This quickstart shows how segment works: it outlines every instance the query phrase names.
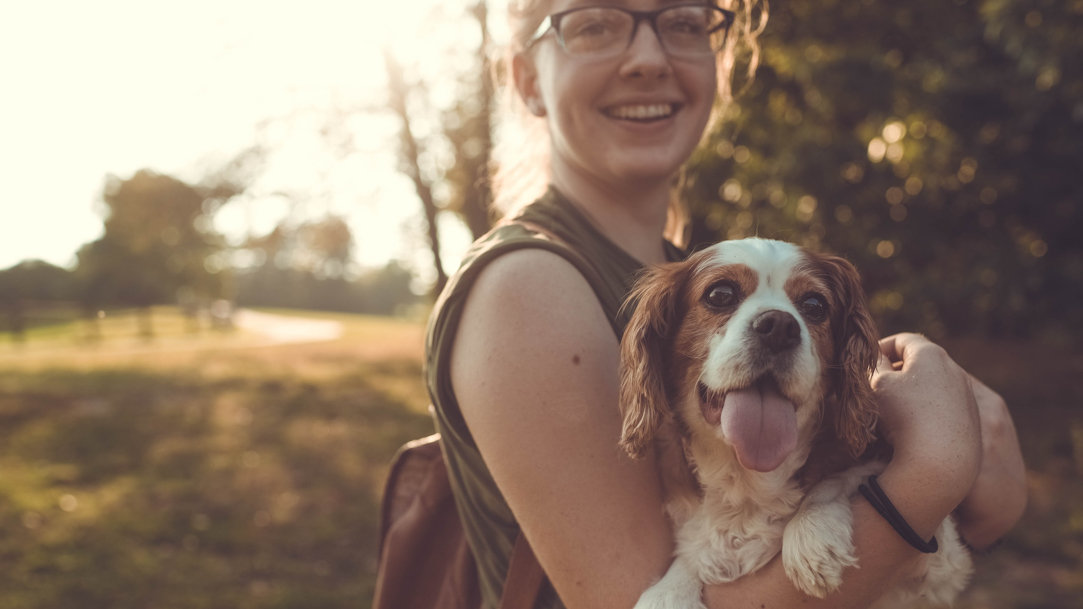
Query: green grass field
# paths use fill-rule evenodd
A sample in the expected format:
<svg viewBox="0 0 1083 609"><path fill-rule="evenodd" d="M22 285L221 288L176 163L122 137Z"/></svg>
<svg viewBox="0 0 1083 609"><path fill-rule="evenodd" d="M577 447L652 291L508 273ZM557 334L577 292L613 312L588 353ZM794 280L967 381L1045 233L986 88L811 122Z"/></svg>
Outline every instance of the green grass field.
<svg viewBox="0 0 1083 609"><path fill-rule="evenodd" d="M96 345L53 333L22 345L0 344L0 562L0 608L117 608L366 607L371 596L379 495L388 460L402 441L432 432L421 377L422 332L419 324L372 318L338 316L345 328L341 339L319 344L262 345L259 337L242 332L189 334L169 311L155 312L156 339L148 343L134 333L135 321L118 317Z"/></svg>
<svg viewBox="0 0 1083 609"><path fill-rule="evenodd" d="M154 340L141 338L130 315L107 316L99 340L87 343L82 322L31 333L24 343L0 342L0 609L112 608L368 608L372 592L379 495L389 458L403 441L432 432L421 377L422 323L346 315L319 315L342 324L342 337L321 343L274 344L250 330L191 332L179 316L165 309L154 311ZM1083 356L1033 346L969 342L949 346L960 361L1004 394L1013 406L1028 461L1032 496L1027 518L996 552L979 558L975 584L958 606L965 608L1077 608L1083 595L1083 422L1078 405L1083 399Z"/></svg>

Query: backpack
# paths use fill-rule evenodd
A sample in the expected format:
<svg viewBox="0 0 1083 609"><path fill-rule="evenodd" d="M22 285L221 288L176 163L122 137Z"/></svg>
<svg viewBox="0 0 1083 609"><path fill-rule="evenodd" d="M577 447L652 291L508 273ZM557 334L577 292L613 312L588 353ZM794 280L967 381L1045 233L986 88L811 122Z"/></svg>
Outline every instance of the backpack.
<svg viewBox="0 0 1083 609"><path fill-rule="evenodd" d="M479 609L482 603L476 563L465 536L452 493L438 433L403 444L393 459L382 502L378 569L373 609ZM520 533L514 543L499 609L532 609L539 595L545 575L525 537ZM545 226L518 218L509 222L518 224L552 242L563 243L562 239ZM575 254L565 254L586 277L595 277L593 268Z"/></svg>
<svg viewBox="0 0 1083 609"><path fill-rule="evenodd" d="M465 535L453 498L438 434L405 443L393 458L382 501L378 569L373 609L480 609L481 598L476 565ZM531 609L539 593L544 574L524 536L520 533L513 548L500 609Z"/></svg>

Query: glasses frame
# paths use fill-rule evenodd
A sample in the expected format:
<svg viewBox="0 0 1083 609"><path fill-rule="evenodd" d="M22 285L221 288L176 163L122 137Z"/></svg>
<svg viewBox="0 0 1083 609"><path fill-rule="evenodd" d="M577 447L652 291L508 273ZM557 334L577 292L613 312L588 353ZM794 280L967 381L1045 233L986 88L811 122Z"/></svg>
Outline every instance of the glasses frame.
<svg viewBox="0 0 1083 609"><path fill-rule="evenodd" d="M676 4L649 11L641 11L606 5L579 7L551 14L542 22L523 50L529 50L552 31L561 48L572 56L581 56L568 51L561 30L561 23L564 17L575 12L586 10L606 9L620 11L633 17L633 23L628 40L624 48L611 54L600 54L599 58L616 56L626 51L630 47L638 32L640 23L647 21L660 45L667 54L674 55L667 47L658 29L657 17L664 12L679 8L700 7L710 9L722 16L721 23L708 31L709 36L723 30L722 42L718 49L714 49L709 53L703 53L702 56L715 55L724 45L736 17L734 12L712 4L689 2L688 3ZM676 56L700 56L700 54L677 53ZM588 53L585 57L592 57Z"/></svg>

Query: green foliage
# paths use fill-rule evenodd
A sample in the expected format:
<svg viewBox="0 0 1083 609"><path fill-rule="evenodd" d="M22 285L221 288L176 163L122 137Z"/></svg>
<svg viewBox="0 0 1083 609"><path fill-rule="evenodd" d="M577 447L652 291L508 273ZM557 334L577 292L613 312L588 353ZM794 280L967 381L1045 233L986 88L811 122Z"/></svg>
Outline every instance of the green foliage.
<svg viewBox="0 0 1083 609"><path fill-rule="evenodd" d="M243 307L267 307L389 315L398 314L419 302L419 297L410 290L413 278L410 272L394 260L381 269L366 272L354 279L339 277L322 277L306 271L269 265L265 265L236 273L236 303Z"/></svg>
<svg viewBox="0 0 1083 609"><path fill-rule="evenodd" d="M0 303L6 303L18 300L29 301L60 301L72 299L76 294L75 287L70 271L39 260L28 260L4 270L0 270Z"/></svg>
<svg viewBox="0 0 1083 609"><path fill-rule="evenodd" d="M377 314L395 314L417 303L419 298L411 291L412 275L398 261L390 261L384 268L357 272L351 260L354 243L349 227L342 218L334 215L294 226L284 222L267 234L249 239L239 251L253 261L248 267L235 270L234 298L239 306L268 307Z"/></svg>
<svg viewBox="0 0 1083 609"><path fill-rule="evenodd" d="M1075 235L1083 228L1077 203L1083 196L1076 174L1083 161L1083 82L1077 57L1083 56L1083 9L1079 3L1017 0L888 3L831 1L775 4L763 39L763 61L754 84L691 165L688 196L700 229L692 236L695 243L755 234L792 240L845 255L860 267L883 330L915 329L935 335L1042 336L1081 336L1083 312L1076 304L1083 292L1083 247Z"/></svg>
<svg viewBox="0 0 1083 609"><path fill-rule="evenodd" d="M82 299L88 308L115 305L144 307L174 302L182 291L207 299L219 296L222 290L221 277L207 269L208 257L223 246L221 237L213 230L204 206L210 202L217 204L217 199L175 178L148 170L141 170L125 181L110 175L104 188L103 201L105 207L104 234L100 239L86 245L79 251L77 273L83 283Z"/></svg>
<svg viewBox="0 0 1083 609"><path fill-rule="evenodd" d="M56 303L70 302L75 298L77 291L72 273L64 269L39 260L28 260L8 269L0 271L0 332L9 332L18 337L22 337L29 326L53 322L55 317ZM53 306L41 306L47 302ZM31 307L35 311L27 311Z"/></svg>

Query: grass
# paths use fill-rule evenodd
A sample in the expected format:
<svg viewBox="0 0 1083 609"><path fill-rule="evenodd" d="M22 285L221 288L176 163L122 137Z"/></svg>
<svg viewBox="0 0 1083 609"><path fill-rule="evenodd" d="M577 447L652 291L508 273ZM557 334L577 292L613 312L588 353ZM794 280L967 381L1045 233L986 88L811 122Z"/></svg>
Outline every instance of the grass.
<svg viewBox="0 0 1083 609"><path fill-rule="evenodd" d="M108 335L96 346L27 344L0 352L0 518L6 535L0 536L0 608L93 607L127 608L364 607L372 596L379 494L391 454L405 440L431 433L420 369L421 331L417 324L361 317L343 318L345 336L330 343L254 347L253 336L188 336L166 333L149 344L125 335Z"/></svg>
<svg viewBox="0 0 1083 609"><path fill-rule="evenodd" d="M191 332L172 310L155 310L155 340L141 339L130 315L110 316L98 343L82 342L79 322L60 333L56 326L19 344L0 342L0 562L0 609L91 608L203 608L368 607L372 592L379 496L389 459L401 442L431 432L421 377L422 328L418 322L340 315L318 315L344 324L341 339L321 343L274 345L248 332ZM956 607L1006 609L1078 607L1083 591L1083 421L1076 406L1083 400L1083 355L1026 344L970 341L948 345L959 361L1004 394L1013 408L1028 464L1031 498L1026 518L995 553L978 558L975 583Z"/></svg>

